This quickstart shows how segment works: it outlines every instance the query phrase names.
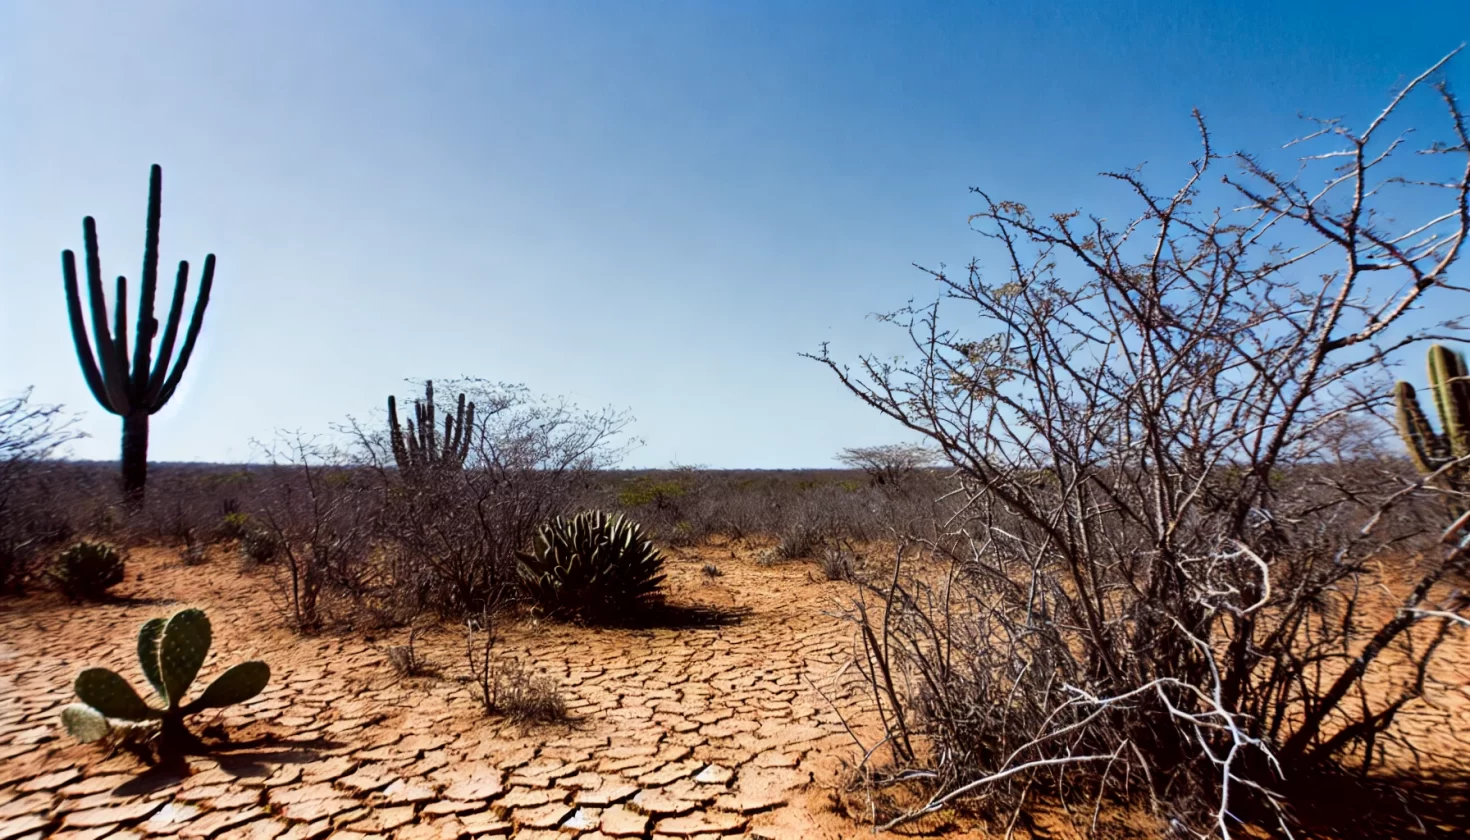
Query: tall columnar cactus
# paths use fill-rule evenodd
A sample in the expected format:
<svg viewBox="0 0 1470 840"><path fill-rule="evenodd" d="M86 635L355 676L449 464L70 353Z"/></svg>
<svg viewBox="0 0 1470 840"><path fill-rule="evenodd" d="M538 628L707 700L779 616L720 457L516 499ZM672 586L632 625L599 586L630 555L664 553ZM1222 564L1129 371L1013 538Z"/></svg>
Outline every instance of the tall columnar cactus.
<svg viewBox="0 0 1470 840"><path fill-rule="evenodd" d="M1407 382L1398 381L1395 391L1398 426L1413 463L1422 474L1429 475L1470 454L1470 377L1463 355L1435 343L1428 352L1428 370L1430 389L1444 431L1437 433L1419 405L1414 387ZM1439 477L1441 485L1458 492L1470 491L1470 463L1451 466ZM1462 511L1466 508L1462 501L1452 506Z"/></svg>
<svg viewBox="0 0 1470 840"><path fill-rule="evenodd" d="M459 469L466 459L473 432L475 404L467 404L464 393L459 395L455 414L444 418L442 447L437 438L435 419L435 407L432 381L427 381L425 400L415 402L415 415L417 423L408 420L406 436L399 425L395 398L390 395L388 399L389 427L392 450L399 469L407 476L417 477L430 470Z"/></svg>
<svg viewBox="0 0 1470 840"><path fill-rule="evenodd" d="M96 226L93 216L84 217L83 226L91 324L96 343L95 357L84 320L74 253L69 249L62 252L62 268L72 334L82 371L91 392L103 408L123 418L121 457L123 490L132 503L142 502L147 472L148 418L165 406L173 395L187 365L201 327L213 281L216 261L213 253L206 256L199 290L182 347L170 372L169 366L178 334L188 282L188 261L180 261L168 319L158 346L157 362L150 365L154 339L158 334L158 320L153 316L158 274L161 209L161 167L155 164L151 169L140 300L130 364L127 337L127 285L125 277L117 277L112 328L109 332Z"/></svg>
<svg viewBox="0 0 1470 840"><path fill-rule="evenodd" d="M262 690L270 678L269 666L261 661L250 661L235 665L219 676L194 700L185 704L182 700L208 654L211 642L211 625L204 611L186 608L168 619L156 618L145 623L138 634L137 651L142 671L155 692L157 703L147 703L119 673L98 666L81 671L73 685L80 702L63 708L60 716L68 732L84 743L100 740L113 730L108 718L136 725L158 721L161 749L177 751L195 742L183 725L184 717L206 709L224 707L249 700Z"/></svg>

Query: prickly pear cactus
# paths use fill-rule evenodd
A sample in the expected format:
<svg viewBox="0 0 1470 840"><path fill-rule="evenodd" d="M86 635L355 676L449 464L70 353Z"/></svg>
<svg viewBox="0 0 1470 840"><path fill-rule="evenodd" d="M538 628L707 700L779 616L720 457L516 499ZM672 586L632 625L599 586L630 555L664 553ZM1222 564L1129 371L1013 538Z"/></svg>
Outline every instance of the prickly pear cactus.
<svg viewBox="0 0 1470 840"><path fill-rule="evenodd" d="M75 679L74 689L81 702L62 709L61 720L67 731L84 744L103 739L114 729L108 719L133 723L158 722L161 731L160 750L179 749L196 742L183 726L184 717L205 709L222 707L246 701L260 692L269 681L270 667L262 661L243 662L225 671L190 703L182 702L208 654L212 638L210 622L202 609L185 609L168 619L156 618L145 623L138 633L137 652L142 670L153 690L154 703L147 702L119 673L98 667L84 669Z"/></svg>

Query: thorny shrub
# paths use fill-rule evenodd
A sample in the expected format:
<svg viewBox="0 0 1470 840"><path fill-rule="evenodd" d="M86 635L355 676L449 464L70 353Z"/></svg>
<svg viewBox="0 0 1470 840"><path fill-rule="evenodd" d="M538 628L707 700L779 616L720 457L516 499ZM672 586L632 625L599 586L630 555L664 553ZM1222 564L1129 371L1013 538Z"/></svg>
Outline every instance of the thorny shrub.
<svg viewBox="0 0 1470 840"><path fill-rule="evenodd" d="M1141 208L1123 225L1072 212L1037 219L1026 207L981 193L972 224L996 245L988 261L1006 276L992 282L976 261L963 276L935 270L942 301L886 316L912 338L915 362L865 356L855 372L822 352L817 357L863 402L932 442L955 472L960 511L908 545L892 575L857 601L851 615L862 642L861 665L883 719L890 768L864 767L875 784L908 780L926 786L924 805L879 813L889 828L963 802L1012 826L1038 798L1049 798L1093 831L1103 800L1140 803L1181 833L1240 837L1243 822L1278 832L1300 831L1312 786L1357 776L1365 786L1406 743L1399 712L1437 713L1423 698L1441 685L1436 656L1470 619L1447 585L1467 569L1462 543L1443 551L1433 544L1448 519L1422 528L1419 481L1399 461L1361 457L1361 447L1343 445L1343 423L1370 423L1389 398L1387 366L1404 347L1453 335L1454 325L1415 326L1402 316L1417 306L1460 312L1446 279L1470 229L1470 137L1455 98L1439 86L1450 127L1409 179L1385 171L1407 136L1384 134L1397 106L1444 65L1413 81L1362 131L1328 120L1311 139L1330 143L1302 166L1337 166L1318 188L1243 154L1215 193L1208 183L1221 160L1200 120L1203 153L1181 189L1160 195L1135 170L1111 175ZM1448 199L1419 222L1392 223L1374 209L1412 190ZM979 323L975 336L950 324Z"/></svg>

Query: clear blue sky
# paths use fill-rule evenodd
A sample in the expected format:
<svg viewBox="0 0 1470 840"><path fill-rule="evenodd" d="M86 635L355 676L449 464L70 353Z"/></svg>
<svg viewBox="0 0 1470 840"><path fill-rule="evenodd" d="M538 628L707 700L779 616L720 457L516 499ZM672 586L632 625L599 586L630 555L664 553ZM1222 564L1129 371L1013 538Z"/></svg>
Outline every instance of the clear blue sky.
<svg viewBox="0 0 1470 840"><path fill-rule="evenodd" d="M893 331L864 317L936 291L909 263L964 265L981 245L966 225L972 184L1043 210L1123 208L1121 192L1094 173L1144 163L1168 186L1197 151L1189 109L1203 109L1222 148L1270 149L1299 131L1298 110L1365 123L1400 83L1470 36L1470 3L1248 2L1047 3L501 2L0 0L0 396L34 385L36 400L64 404L84 416L76 457L116 459L120 422L94 404L79 372L66 322L58 252L81 247L81 217L98 217L105 274L139 277L148 165L164 166L163 272L214 251L220 266L199 349L173 402L153 419L153 460L244 460L278 428L323 431L349 414L374 420L405 378L480 376L631 411L645 444L626 464L702 463L717 467L828 466L836 449L903 438L799 353L829 340L838 356L901 350ZM1467 93L1470 58L1461 56L1450 77ZM1423 99L1425 123L1439 119L1433 99Z"/></svg>

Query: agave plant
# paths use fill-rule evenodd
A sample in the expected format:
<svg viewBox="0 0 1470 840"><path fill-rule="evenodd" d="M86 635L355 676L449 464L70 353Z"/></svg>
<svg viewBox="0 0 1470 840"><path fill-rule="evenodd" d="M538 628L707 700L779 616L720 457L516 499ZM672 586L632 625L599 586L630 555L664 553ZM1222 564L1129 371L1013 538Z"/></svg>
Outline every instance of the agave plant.
<svg viewBox="0 0 1470 840"><path fill-rule="evenodd" d="M543 611L555 614L572 614L584 618L606 618L618 612L636 608L657 592L663 580L663 556L644 535L642 527L620 515L611 516L601 512L586 512L570 518L557 517L538 530L532 552L517 552L519 575L526 589Z"/></svg>
<svg viewBox="0 0 1470 840"><path fill-rule="evenodd" d="M156 703L146 702L122 676L107 668L95 667L83 670L74 681L74 690L82 702L66 706L60 716L67 731L84 744L99 740L114 732L110 719L134 725L158 722L160 750L174 751L197 742L182 724L185 717L197 712L244 702L258 694L269 681L270 667L262 661L248 661L229 668L188 704L182 701L208 653L212 639L210 621L201 609L184 609L168 619L158 618L145 622L138 635L137 651L142 671L155 692Z"/></svg>

